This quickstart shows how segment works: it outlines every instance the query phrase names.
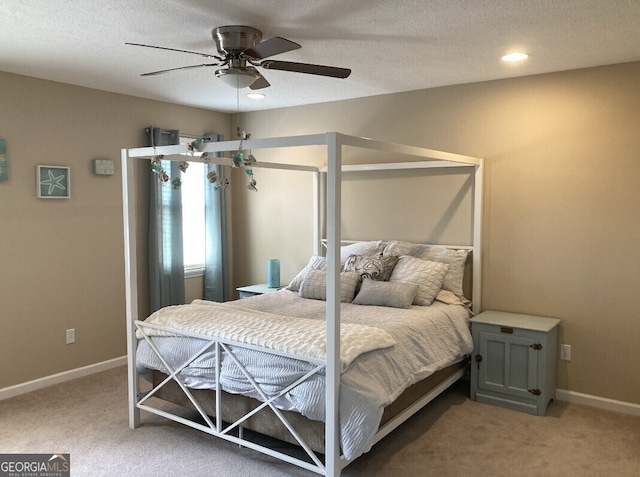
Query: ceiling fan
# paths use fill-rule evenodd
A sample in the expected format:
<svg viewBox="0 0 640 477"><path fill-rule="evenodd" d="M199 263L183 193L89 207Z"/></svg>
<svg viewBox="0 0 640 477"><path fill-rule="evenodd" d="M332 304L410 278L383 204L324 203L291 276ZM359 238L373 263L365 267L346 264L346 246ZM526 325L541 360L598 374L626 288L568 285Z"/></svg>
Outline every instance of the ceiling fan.
<svg viewBox="0 0 640 477"><path fill-rule="evenodd" d="M270 83L255 67L338 78L346 78L352 73L350 69L303 63L273 60L265 59L279 54L301 48L299 44L281 37L275 37L262 41L262 32L256 28L245 26L233 25L214 28L212 33L219 55L215 55L185 50L135 43L125 43L131 45L187 53L217 60L217 62L168 69L141 74L145 76L161 74L173 71L206 67L222 67L215 71L215 75L228 85L238 89L249 87L254 90L269 87Z"/></svg>

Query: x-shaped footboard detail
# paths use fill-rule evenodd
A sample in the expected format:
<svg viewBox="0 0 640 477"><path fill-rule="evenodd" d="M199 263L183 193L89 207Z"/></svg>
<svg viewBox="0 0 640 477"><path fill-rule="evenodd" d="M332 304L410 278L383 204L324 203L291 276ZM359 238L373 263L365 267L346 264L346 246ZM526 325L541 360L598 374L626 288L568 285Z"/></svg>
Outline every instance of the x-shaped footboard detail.
<svg viewBox="0 0 640 477"><path fill-rule="evenodd" d="M320 364L300 378L285 388L275 395L269 398L260 385L246 369L244 365L227 345L219 342L219 344L239 368L255 389L261 395L262 404L251 411L234 423L229 426L225 432L234 428L268 405L287 429L309 456L318 465L322 465L315 454L297 432L278 408L274 405L274 401L282 396L300 384L319 371L325 369L325 364Z"/></svg>
<svg viewBox="0 0 640 477"><path fill-rule="evenodd" d="M326 363L272 350L225 340L214 339L210 337L168 328L136 320L135 326L166 369L168 376L141 397L136 404L138 408L197 429L202 431L278 458L321 474L326 472L325 466L284 415L275 405L275 401L317 373L326 368ZM235 347L252 349L275 355L289 357L308 362L315 366L296 380L270 397L246 368L234 351ZM314 463L313 464L244 439L240 433L238 438L229 433L236 428L240 430L244 422L266 407L270 408ZM228 426L223 428L221 404L223 390L220 381L220 373L222 365L222 353L225 353L225 357L231 359L259 395L262 402L255 408ZM216 409L215 424L185 384L179 374L188 366L205 353L215 349L216 357L215 377L216 381ZM177 383L206 424L202 424L154 407L144 403L171 380ZM178 366L172 366L158 348L145 329L153 329L161 332L161 335L167 335L196 338L205 341L204 345Z"/></svg>
<svg viewBox="0 0 640 477"><path fill-rule="evenodd" d="M189 389L183 382L178 375L186 367L217 343L209 340L204 346L191 356L182 364L174 369L167 361L148 334L144 330L145 327L160 329L157 326L140 322L136 322L136 328L142 333L145 340L162 363L168 372L168 376L140 399L136 405L140 408L170 418L168 413L148 406L144 406L144 402L155 395L155 393L167 383L172 380L176 382L196 409L200 415L211 429L216 428L205 411L200 405Z"/></svg>

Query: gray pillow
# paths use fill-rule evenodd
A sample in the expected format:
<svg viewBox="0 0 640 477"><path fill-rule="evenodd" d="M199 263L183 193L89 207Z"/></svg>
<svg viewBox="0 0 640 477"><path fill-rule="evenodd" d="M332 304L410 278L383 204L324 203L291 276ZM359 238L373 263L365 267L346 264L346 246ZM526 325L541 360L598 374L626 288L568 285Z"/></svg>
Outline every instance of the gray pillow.
<svg viewBox="0 0 640 477"><path fill-rule="evenodd" d="M448 264L449 268L443 282L442 288L452 292L458 296L463 298L463 287L464 267L470 250L455 250L447 247L417 244L393 240L387 243L384 251L384 255L409 255L424 260Z"/></svg>
<svg viewBox="0 0 640 477"><path fill-rule="evenodd" d="M326 284L327 274L326 270L309 270L300 287L299 291L299 295L304 298L320 300L326 300ZM340 301L347 303L352 302L355 294L356 287L359 283L360 277L359 273L349 272L342 272L340 275L340 282L341 288Z"/></svg>
<svg viewBox="0 0 640 477"><path fill-rule="evenodd" d="M431 305L441 288L445 276L449 268L449 264L422 260L409 256L401 256L392 272L389 281L393 282L396 281L409 282L418 284L418 291L414 299L414 304L424 306Z"/></svg>
<svg viewBox="0 0 640 477"><path fill-rule="evenodd" d="M364 278L359 292L353 301L354 304L363 305L385 306L399 308L410 308L417 293L418 289L418 284L414 283L395 281L397 282L376 281L368 278Z"/></svg>

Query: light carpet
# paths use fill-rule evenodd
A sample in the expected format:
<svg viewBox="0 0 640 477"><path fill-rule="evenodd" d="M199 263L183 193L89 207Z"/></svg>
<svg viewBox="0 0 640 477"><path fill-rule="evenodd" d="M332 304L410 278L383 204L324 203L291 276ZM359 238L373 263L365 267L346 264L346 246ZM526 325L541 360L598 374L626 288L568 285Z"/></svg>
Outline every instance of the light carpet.
<svg viewBox="0 0 640 477"><path fill-rule="evenodd" d="M608 476L640 476L640 418L559 401L551 402L546 416L538 417L471 401L465 383L459 383L443 394L364 455L343 470L342 476L492 476ZM71 476L212 476L217 477L238 476L257 477L312 476L316 474L186 427L143 412L141 428L129 429L127 420L126 367L114 369L6 400L0 402L0 453L71 453Z"/></svg>

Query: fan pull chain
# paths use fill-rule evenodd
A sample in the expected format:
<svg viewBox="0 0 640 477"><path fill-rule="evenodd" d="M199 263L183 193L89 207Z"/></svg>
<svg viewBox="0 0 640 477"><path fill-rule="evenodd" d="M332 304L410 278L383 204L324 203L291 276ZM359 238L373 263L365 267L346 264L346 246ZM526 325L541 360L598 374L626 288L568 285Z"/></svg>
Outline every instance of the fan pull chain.
<svg viewBox="0 0 640 477"><path fill-rule="evenodd" d="M241 130L240 125L239 96L238 78L236 75L236 99L237 121L236 135L241 138L240 139L238 151L232 155L232 166L236 168L244 168L245 174L249 177L249 182L246 188L257 193L258 190L256 186L257 182L254 177L252 166L256 161L250 150L248 156L245 156L243 149L243 141L250 138L250 134L245 131Z"/></svg>

